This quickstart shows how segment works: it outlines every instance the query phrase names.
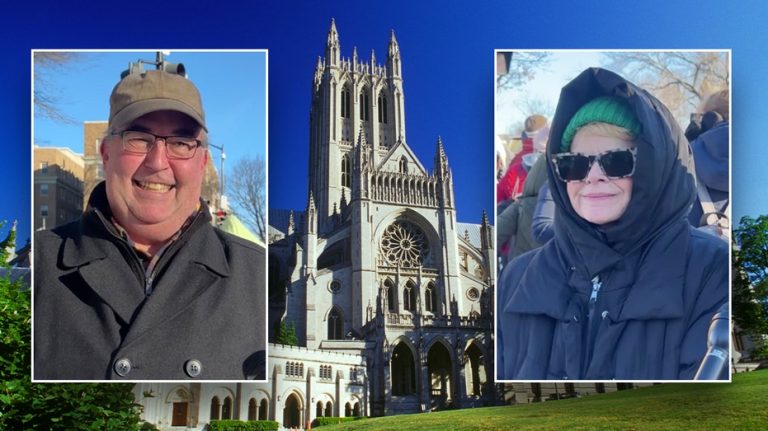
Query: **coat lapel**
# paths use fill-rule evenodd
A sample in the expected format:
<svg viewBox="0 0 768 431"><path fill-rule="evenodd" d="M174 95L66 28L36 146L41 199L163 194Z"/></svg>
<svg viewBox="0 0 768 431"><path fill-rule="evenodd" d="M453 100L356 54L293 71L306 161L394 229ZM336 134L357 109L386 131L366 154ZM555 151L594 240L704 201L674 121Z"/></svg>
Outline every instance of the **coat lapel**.
<svg viewBox="0 0 768 431"><path fill-rule="evenodd" d="M148 332L156 329L167 330L164 326L179 315L195 305L212 289L222 289L221 279L229 276L230 272L226 259L225 252L213 229L204 225L174 256L169 256L170 260L158 273L153 293L146 301L127 334L123 346L127 346Z"/></svg>

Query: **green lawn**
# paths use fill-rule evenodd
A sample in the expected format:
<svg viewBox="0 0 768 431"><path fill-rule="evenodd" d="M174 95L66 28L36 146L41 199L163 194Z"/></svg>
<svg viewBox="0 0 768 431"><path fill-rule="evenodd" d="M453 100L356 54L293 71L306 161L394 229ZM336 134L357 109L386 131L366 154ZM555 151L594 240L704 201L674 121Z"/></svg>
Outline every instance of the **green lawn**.
<svg viewBox="0 0 768 431"><path fill-rule="evenodd" d="M581 398L524 405L469 409L366 419L338 425L321 427L323 431L353 430L498 430L520 429L531 430L706 430L768 430L768 369L735 375L731 384L667 384Z"/></svg>

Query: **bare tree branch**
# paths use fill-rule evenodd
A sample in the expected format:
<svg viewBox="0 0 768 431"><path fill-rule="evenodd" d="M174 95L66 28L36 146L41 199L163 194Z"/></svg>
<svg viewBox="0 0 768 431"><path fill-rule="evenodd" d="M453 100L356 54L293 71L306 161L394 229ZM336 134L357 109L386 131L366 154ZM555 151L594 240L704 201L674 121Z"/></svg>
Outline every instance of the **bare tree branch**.
<svg viewBox="0 0 768 431"><path fill-rule="evenodd" d="M238 161L227 178L227 190L231 201L241 210L238 214L242 219L261 239L266 240L266 198L265 194L266 172L265 163L263 157L257 156L253 158L244 158Z"/></svg>
<svg viewBox="0 0 768 431"><path fill-rule="evenodd" d="M619 72L648 90L665 103L678 119L684 118L691 112L695 111L704 97L716 90L728 88L730 83L729 66L729 55L724 52L620 52L604 54L608 58L607 67Z"/></svg>
<svg viewBox="0 0 768 431"><path fill-rule="evenodd" d="M78 53L70 52L43 51L34 53L34 64L35 68L34 73L34 100L35 114L52 120L57 122L68 123L77 123L74 119L63 113L59 107L60 100L57 94L57 90L51 82L50 75L58 73L67 65L74 61L80 60Z"/></svg>
<svg viewBox="0 0 768 431"><path fill-rule="evenodd" d="M551 53L547 52L514 51L516 52L510 52L511 59L508 70L504 73L497 75L497 86L500 88L512 88L520 85L524 82L532 79L537 71L546 69L550 60Z"/></svg>

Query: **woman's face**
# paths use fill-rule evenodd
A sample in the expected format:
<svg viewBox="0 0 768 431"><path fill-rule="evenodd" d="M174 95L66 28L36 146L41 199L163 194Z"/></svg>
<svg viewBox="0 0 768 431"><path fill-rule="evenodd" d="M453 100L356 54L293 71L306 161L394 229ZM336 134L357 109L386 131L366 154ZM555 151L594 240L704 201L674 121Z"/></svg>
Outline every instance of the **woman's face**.
<svg viewBox="0 0 768 431"><path fill-rule="evenodd" d="M616 221L623 215L631 198L633 181L631 177L616 179L608 178L601 168L597 160L592 165L586 178L580 182L567 182L567 191L571 204L578 215L589 222L600 225ZM587 131L580 131L575 136L572 143L571 151L587 155L596 155L610 150L627 149L635 147L632 142L613 137L597 136Z"/></svg>

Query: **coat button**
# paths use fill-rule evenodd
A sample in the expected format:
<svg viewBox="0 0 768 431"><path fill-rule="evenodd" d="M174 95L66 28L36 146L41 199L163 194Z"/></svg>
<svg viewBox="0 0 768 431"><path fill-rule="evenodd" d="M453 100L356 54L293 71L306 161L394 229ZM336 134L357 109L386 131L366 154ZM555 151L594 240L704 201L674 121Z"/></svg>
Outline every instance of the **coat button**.
<svg viewBox="0 0 768 431"><path fill-rule="evenodd" d="M200 361L195 359L190 359L185 364L185 371L188 376L192 378L198 377L202 371L202 365Z"/></svg>
<svg viewBox="0 0 768 431"><path fill-rule="evenodd" d="M132 365L129 359L121 358L116 361L114 365L114 369L117 374L122 377L126 377L130 373L132 369Z"/></svg>

